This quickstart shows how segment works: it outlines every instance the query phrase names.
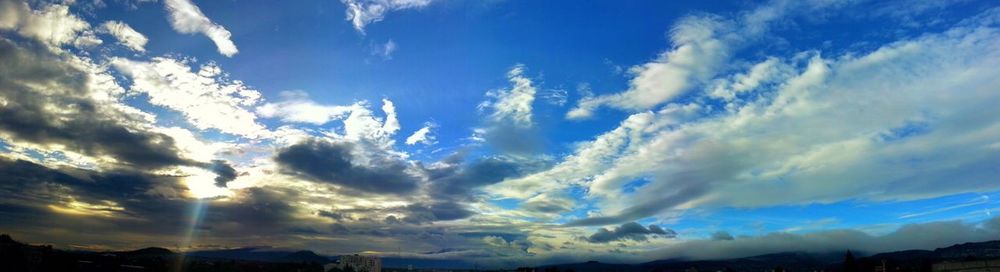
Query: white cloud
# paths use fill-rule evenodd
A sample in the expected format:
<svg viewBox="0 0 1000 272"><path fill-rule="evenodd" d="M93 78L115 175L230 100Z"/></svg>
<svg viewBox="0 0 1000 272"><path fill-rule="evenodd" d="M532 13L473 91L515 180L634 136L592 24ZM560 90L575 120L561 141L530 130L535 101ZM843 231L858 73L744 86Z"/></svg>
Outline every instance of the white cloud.
<svg viewBox="0 0 1000 272"><path fill-rule="evenodd" d="M2 1L0 5L0 30L15 30L22 36L39 40L55 50L64 45L69 44L79 47L88 47L98 45L103 42L95 36L88 23L70 12L68 6L59 4L47 4L39 10L32 10L27 3L12 1Z"/></svg>
<svg viewBox="0 0 1000 272"><path fill-rule="evenodd" d="M394 104L389 99L383 99L382 111L386 116L384 120L375 117L373 112L367 108L367 103L361 103L353 109L348 117L343 121L344 125L344 138L351 141L364 141L372 143L385 150L391 150L395 142L392 138L399 129L399 124L396 116Z"/></svg>
<svg viewBox="0 0 1000 272"><path fill-rule="evenodd" d="M490 117L494 122L509 122L520 127L530 127L533 125L532 116L533 103L535 99L536 88L533 84L532 80L524 76L525 67L519 64L514 67L506 74L509 81L513 86L509 89L499 89L487 92L487 96L495 99L491 101L485 101L479 105L480 110L491 110Z"/></svg>
<svg viewBox="0 0 1000 272"><path fill-rule="evenodd" d="M581 100L577 107L568 112L566 116L570 119L588 119L598 107L605 105L628 110L641 110L650 108L672 99L714 76L730 55L731 47L726 39L734 30L731 23L712 16L688 17L676 25L671 31L671 40L675 46L672 50L662 53L656 61L633 67L629 71L635 76L631 79L629 89L621 93L588 98Z"/></svg>
<svg viewBox="0 0 1000 272"><path fill-rule="evenodd" d="M379 57L384 60L388 60L392 59L392 55L397 49L397 44L391 39L385 43L378 46L373 46L372 54Z"/></svg>
<svg viewBox="0 0 1000 272"><path fill-rule="evenodd" d="M230 57L238 53L238 49L231 39L231 33L222 26L215 23L205 16L200 9L189 0L164 0L165 7L169 13L169 20L173 28L180 33L188 34L201 33L210 38L216 45L220 54Z"/></svg>
<svg viewBox="0 0 1000 272"><path fill-rule="evenodd" d="M793 75L776 84L752 86L753 68L749 74L723 77L741 82L754 94L724 110L679 119L671 126L656 123L676 114L655 113L654 121L635 129L644 135L621 151L603 152L585 161L604 161L578 171L573 170L587 149L581 149L551 170L493 186L498 194L523 198L534 195L516 192L521 188L560 190L573 180L586 189L604 215L574 224L606 224L656 215L667 210L709 206L759 207L795 203L827 203L848 199L881 200L905 200L999 189L983 171L1000 158L990 147L999 131L1000 115L992 105L1000 101L1000 80L994 67L1000 64L1000 31L996 23L1000 12L993 10L945 31L889 44L867 54L850 53L837 58L824 58L813 52L811 57L780 60L794 68ZM643 179L649 182L630 193L623 190L627 183ZM707 89L692 104L711 103L712 89ZM582 146L602 146L597 140ZM948 186L941 186L941 180L948 180ZM615 148L622 144L603 144Z"/></svg>
<svg viewBox="0 0 1000 272"><path fill-rule="evenodd" d="M346 6L346 20L350 21L358 32L364 33L364 29L366 25L383 20L386 12L408 9L420 8L430 4L433 0L341 0Z"/></svg>
<svg viewBox="0 0 1000 272"><path fill-rule="evenodd" d="M432 129L436 127L436 125L432 123L426 123L423 127L413 133L413 134L406 138L405 143L408 145L422 144L427 145L432 145L437 143L436 138L432 132Z"/></svg>
<svg viewBox="0 0 1000 272"><path fill-rule="evenodd" d="M788 17L810 14L817 14L849 5L848 1L774 1L744 13L736 19L728 19L713 15L690 16L677 22L669 32L673 48L664 52L655 60L629 69L632 75L628 89L622 92L581 99L576 107L567 112L566 119L586 119L592 117L594 111L603 106L629 111L646 110L670 101L692 90L703 86L719 73L732 67L727 62L738 49L742 48L766 35L771 25Z"/></svg>
<svg viewBox="0 0 1000 272"><path fill-rule="evenodd" d="M257 108L256 111L261 117L270 118L279 118L283 121L290 122L308 123L316 125L322 125L334 120L339 120L344 118L354 109L358 106L356 103L352 105L321 105L309 99L308 94L302 91L285 91L280 94L282 101L271 103L266 103Z"/></svg>
<svg viewBox="0 0 1000 272"><path fill-rule="evenodd" d="M101 32L108 33L118 39L119 43L127 47L132 50L139 52L145 52L145 46L148 40L144 35L138 32L130 26L120 21L106 21L100 28Z"/></svg>
<svg viewBox="0 0 1000 272"><path fill-rule="evenodd" d="M213 64L208 64L197 73L184 61L162 57L156 57L147 62L130 60L122 58L115 58L110 62L116 69L132 79L131 90L149 95L150 104L166 107L179 112L193 125L200 129L217 129L221 132L251 138L267 137L269 132L264 126L256 122L257 116L246 108L257 104L261 99L261 95L258 91L251 89L238 80L230 81L218 76L219 68Z"/></svg>
<svg viewBox="0 0 1000 272"><path fill-rule="evenodd" d="M729 78L716 80L711 88L708 92L710 97L722 99L729 101L735 99L738 95L755 90L763 85L782 81L792 76L793 68L782 62L777 58L770 57L765 60L752 66L748 72L735 74Z"/></svg>
<svg viewBox="0 0 1000 272"><path fill-rule="evenodd" d="M980 169L996 158L989 151L993 142L984 136L998 133L992 113L977 112L1000 100L991 86L998 86L995 73L989 68L1000 63L1000 56L995 53L1000 36L994 22L995 10L940 34L930 34L911 40L897 42L860 57L849 54L835 59L800 57L784 60L769 59L752 67L748 73L720 77L731 95L749 92L748 101L733 101L727 111L712 110L707 99L733 100L709 87L690 105L670 105L655 113L643 112L632 115L617 128L577 147L576 151L551 169L491 186L486 190L501 197L531 198L541 193L557 192L571 186L584 186L604 216L579 224L607 224L651 216L671 208L683 209L708 205L755 207L793 203L829 202L852 198L876 200L913 199L974 191L994 190L997 186L986 183ZM632 193L623 191L626 184L643 178L649 182ZM943 191L935 182L944 179L955 181ZM917 166L911 158L920 158Z"/></svg>

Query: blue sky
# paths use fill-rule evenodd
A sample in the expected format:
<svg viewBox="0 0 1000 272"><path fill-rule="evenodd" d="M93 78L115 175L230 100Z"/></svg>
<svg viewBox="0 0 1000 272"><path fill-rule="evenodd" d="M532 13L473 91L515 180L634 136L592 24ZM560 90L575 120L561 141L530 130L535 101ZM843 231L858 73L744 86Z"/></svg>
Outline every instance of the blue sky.
<svg viewBox="0 0 1000 272"><path fill-rule="evenodd" d="M0 131L5 194L19 191L23 196L0 202L0 213L17 219L0 224L0 230L35 241L92 248L116 248L172 244L181 250L258 245L313 249L325 254L392 252L403 245L414 258L489 259L497 266L595 259L628 262L673 258L722 258L796 250L856 249L868 252L934 247L995 237L1000 150L998 56L1000 9L991 1L735 1L728 2L356 0L273 3L250 1L132 0L76 1L2 1L0 25L3 55ZM39 215L77 222L94 235L67 234L65 225ZM140 222L175 217L155 227ZM833 242L828 237L846 233L851 238ZM704 253L684 252L684 247L702 247ZM119 240L98 235L124 232Z"/></svg>

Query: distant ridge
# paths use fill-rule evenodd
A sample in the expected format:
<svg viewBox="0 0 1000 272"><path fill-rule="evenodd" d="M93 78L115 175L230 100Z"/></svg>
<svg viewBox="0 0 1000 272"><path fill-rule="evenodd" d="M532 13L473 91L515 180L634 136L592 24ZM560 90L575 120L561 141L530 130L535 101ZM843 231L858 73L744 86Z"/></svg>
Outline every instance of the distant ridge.
<svg viewBox="0 0 1000 272"><path fill-rule="evenodd" d="M702 271L769 271L779 267L788 271L843 271L844 252L834 251L825 253L783 252L740 258L713 260L696 260L668 259L636 264L603 263L596 261L541 266L542 269L553 268L563 271L572 270L576 272L603 271L686 271L692 268ZM162 247L151 247L128 251L98 252L60 250L44 245L35 245L19 242L8 235L0 235L0 261L16 271L26 271L32 267L51 268L43 271L68 271L77 266L86 265L97 271L122 265L147 267L152 271L160 271L173 265L173 258L181 254ZM185 262L194 263L212 271L239 271L253 268L268 267L281 271L310 270L332 261L339 256L323 256L309 250L291 251L274 250L268 247L244 248L187 252ZM893 271L930 271L931 265L939 262L996 259L1000 259L1000 240L981 242L965 243L929 250L906 250L880 253L871 255L855 252L858 257L855 262L859 271L871 271L884 263ZM465 260L383 257L383 267L390 268L449 269L469 269L477 266ZM42 261L29 261L26 256L42 257Z"/></svg>
<svg viewBox="0 0 1000 272"><path fill-rule="evenodd" d="M118 252L116 253L127 255L155 256L165 256L174 255L175 253L169 249L158 247L149 247L145 248L131 251Z"/></svg>
<svg viewBox="0 0 1000 272"><path fill-rule="evenodd" d="M571 269L576 272L617 271L625 272L636 271L686 271L692 268L702 271L769 271L777 267L792 271L812 271L816 270L841 271L846 250L823 253L791 252L783 252L740 258L716 260L698 260L666 259L637 264L612 264L593 261L581 263L572 263L541 266L541 268L555 268L563 271ZM888 267L897 268L901 271L930 271L930 264L947 261L958 261L974 259L1000 259L1000 240L994 241L963 243L933 250L907 250L881 253L858 258L857 262L862 271L871 271L885 260ZM865 256L856 251L857 256Z"/></svg>

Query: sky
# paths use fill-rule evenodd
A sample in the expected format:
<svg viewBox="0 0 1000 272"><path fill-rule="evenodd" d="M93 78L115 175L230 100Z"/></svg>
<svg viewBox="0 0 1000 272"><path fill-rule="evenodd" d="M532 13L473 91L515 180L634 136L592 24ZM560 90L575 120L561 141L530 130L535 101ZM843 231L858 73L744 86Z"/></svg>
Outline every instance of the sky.
<svg viewBox="0 0 1000 272"><path fill-rule="evenodd" d="M787 251L825 252L849 249L872 253L905 249L926 249L1000 238L1000 87L1000 5L993 1L874 1L858 0L754 1L602 1L313 0L288 2L173 0L0 0L0 217L0 231L24 241L72 249L111 250L161 246L182 251L259 246L281 249L307 249L329 255L357 253L473 262L489 268L595 260L631 263L673 258L694 259L732 258Z"/></svg>

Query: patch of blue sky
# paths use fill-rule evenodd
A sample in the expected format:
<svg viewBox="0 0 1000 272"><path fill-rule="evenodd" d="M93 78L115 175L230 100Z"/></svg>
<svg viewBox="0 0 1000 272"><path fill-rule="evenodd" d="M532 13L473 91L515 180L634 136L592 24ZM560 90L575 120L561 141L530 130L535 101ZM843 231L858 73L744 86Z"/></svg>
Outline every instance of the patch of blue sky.
<svg viewBox="0 0 1000 272"><path fill-rule="evenodd" d="M996 200L1000 195L1000 190L988 193L964 193L935 198L906 201L887 201L873 202L857 200L843 201L825 204L787 205L758 208L735 208L729 207L710 210L701 209L689 211L675 223L668 226L693 236L709 236L712 232L720 230L729 232L735 236L743 235L754 236L775 232L786 232L805 233L831 229L847 229L876 230L882 233L870 233L878 235L895 229L895 227L885 228L878 226L890 221L897 227L903 224L958 220L970 223L978 222L991 217L990 210L998 206Z"/></svg>

